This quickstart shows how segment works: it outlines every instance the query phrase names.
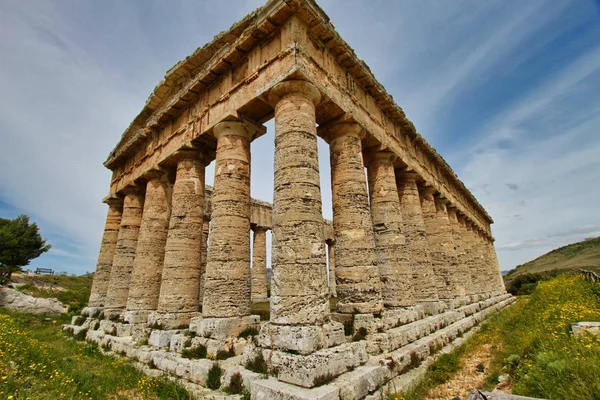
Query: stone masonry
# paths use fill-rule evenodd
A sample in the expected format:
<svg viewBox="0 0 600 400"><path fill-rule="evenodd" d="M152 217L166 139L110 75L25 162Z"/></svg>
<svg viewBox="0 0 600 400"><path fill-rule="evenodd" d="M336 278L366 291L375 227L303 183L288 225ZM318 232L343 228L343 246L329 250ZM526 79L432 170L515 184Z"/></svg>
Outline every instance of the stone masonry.
<svg viewBox="0 0 600 400"><path fill-rule="evenodd" d="M401 109L338 33L314 0L271 0L169 70L104 163L113 173L106 203L109 207L84 325L68 325L74 334L86 330L87 338L203 388L212 359L191 360L180 357L182 349L204 346L210 358L224 358L223 386L238 372L254 399L361 399L384 394L386 384L414 366L414 360L426 360L442 347L451 345L489 314L514 301L505 291L490 226L494 222L445 161L419 134ZM252 142L265 134L273 135L275 153L254 155L274 158L273 204L250 198ZM324 221L317 140L320 136L327 143L331 167L332 221ZM261 356L268 371L258 374L247 367ZM268 302L269 314L262 322L253 303ZM205 167L214 164L214 187L205 186ZM270 296L268 288L268 236L272 237ZM274 118L276 131L267 133L264 124Z"/></svg>

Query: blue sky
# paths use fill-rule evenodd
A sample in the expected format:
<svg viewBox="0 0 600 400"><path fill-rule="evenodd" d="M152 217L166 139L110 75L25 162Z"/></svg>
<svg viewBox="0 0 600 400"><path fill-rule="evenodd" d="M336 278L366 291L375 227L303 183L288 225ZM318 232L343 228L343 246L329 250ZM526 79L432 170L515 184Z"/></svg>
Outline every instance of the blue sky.
<svg viewBox="0 0 600 400"><path fill-rule="evenodd" d="M319 0L338 31L368 65L415 124L419 132L441 153L496 221L492 228L502 269L509 269L558 246L600 235L600 37L600 5L592 0L500 1L459 0L401 1L367 0ZM21 213L29 214L54 248L31 264L79 274L94 269L107 208L100 201L108 192L110 172L101 165L128 125L141 109L148 95L172 65L212 39L216 34L264 3L258 0L185 1L117 0L9 0L0 2L0 204L0 217L12 218ZM268 124L269 133L252 144L252 196L267 201L272 201L273 151L272 123ZM325 217L332 217L327 145L320 140L320 163ZM207 183L212 183L212 165L207 172Z"/></svg>

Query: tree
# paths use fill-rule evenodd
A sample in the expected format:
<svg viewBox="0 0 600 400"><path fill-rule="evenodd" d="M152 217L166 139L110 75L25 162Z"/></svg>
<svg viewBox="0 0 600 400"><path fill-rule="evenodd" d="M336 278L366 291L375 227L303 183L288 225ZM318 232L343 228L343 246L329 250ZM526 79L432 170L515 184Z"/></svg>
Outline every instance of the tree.
<svg viewBox="0 0 600 400"><path fill-rule="evenodd" d="M29 264L31 260L37 258L52 247L39 235L39 229L36 223L29 223L29 217L25 215L21 215L13 220L4 219L0 218L0 285L9 281L13 272L21 271L23 267Z"/></svg>

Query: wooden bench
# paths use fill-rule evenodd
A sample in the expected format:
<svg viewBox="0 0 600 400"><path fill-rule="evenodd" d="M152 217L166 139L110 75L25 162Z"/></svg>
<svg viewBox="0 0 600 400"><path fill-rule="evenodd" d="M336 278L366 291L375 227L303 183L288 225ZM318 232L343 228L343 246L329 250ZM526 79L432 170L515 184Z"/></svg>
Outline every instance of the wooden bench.
<svg viewBox="0 0 600 400"><path fill-rule="evenodd" d="M34 273L38 275L44 274L49 275L54 275L54 271L52 269L46 268L37 268Z"/></svg>

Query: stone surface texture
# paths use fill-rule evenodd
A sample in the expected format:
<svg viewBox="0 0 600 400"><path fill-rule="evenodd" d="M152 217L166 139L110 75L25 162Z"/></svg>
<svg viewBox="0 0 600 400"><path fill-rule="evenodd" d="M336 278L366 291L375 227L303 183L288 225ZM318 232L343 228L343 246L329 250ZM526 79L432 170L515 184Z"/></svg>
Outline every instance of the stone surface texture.
<svg viewBox="0 0 600 400"><path fill-rule="evenodd" d="M415 304L413 275L410 252L403 230L402 216L393 163L395 155L388 151L378 151L367 155L366 159L372 221L376 246L377 262L382 283L382 297L384 305L395 307L411 306Z"/></svg>
<svg viewBox="0 0 600 400"><path fill-rule="evenodd" d="M17 290L3 287L0 287L0 307L4 307L11 311L36 314L67 314L67 307L58 300L54 298L38 298L22 293Z"/></svg>
<svg viewBox="0 0 600 400"><path fill-rule="evenodd" d="M200 266L202 243L203 205L205 173L205 161L199 152L186 150L178 154L175 180L172 191L171 212L165 249L164 264L157 312L162 313L187 313L199 311Z"/></svg>
<svg viewBox="0 0 600 400"><path fill-rule="evenodd" d="M266 237L266 230L261 228L253 228L253 235L252 270L252 275L251 298L252 302L262 302L267 301L267 277L266 254L267 250Z"/></svg>
<svg viewBox="0 0 600 400"><path fill-rule="evenodd" d="M330 150L333 220L335 239L336 290L338 297L338 311L344 313L375 313L381 311L383 307L382 296L382 286L376 261L375 243L365 174L362 156L361 140L364 134L362 127L355 123L342 121L324 127L323 132L328 137Z"/></svg>

